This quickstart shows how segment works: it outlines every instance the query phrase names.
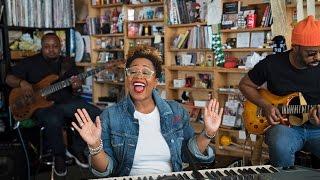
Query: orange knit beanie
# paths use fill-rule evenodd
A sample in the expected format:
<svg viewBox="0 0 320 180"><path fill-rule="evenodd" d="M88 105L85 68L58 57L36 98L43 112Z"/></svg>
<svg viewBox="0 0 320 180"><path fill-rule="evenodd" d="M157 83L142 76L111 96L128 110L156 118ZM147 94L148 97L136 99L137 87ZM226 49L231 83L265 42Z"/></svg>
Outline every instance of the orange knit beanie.
<svg viewBox="0 0 320 180"><path fill-rule="evenodd" d="M305 19L297 23L292 32L292 38L291 40L293 45L310 46L320 46L320 21L316 20L315 20L314 16L309 15L306 19Z"/></svg>

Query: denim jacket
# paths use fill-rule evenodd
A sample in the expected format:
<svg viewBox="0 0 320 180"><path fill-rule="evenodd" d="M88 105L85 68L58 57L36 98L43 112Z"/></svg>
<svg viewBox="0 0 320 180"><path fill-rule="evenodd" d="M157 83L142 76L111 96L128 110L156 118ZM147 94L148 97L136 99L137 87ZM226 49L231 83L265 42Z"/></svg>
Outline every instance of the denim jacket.
<svg viewBox="0 0 320 180"><path fill-rule="evenodd" d="M109 162L107 169L103 172L99 172L91 167L92 172L97 176L128 176L132 167L139 134L139 125L138 120L134 118L135 107L129 95L127 95L124 99L115 105L110 107L103 111L103 112L100 116L102 124L102 132L103 148L107 155ZM177 102L162 99L155 89L152 93L156 106L159 108L161 132L165 140L169 147L171 156L171 164L173 171L182 171L182 162L188 163L189 157L186 150L188 148L193 156L193 159L199 162L212 162L214 158L214 151L209 145L204 156L200 151L199 151L193 129L190 125L189 120L189 116L186 110Z"/></svg>

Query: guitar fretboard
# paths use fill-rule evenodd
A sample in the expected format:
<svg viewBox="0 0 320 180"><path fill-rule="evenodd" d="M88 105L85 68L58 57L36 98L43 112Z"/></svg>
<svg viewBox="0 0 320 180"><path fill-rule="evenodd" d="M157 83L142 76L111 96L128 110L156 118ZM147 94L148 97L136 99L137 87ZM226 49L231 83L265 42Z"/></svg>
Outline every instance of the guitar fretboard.
<svg viewBox="0 0 320 180"><path fill-rule="evenodd" d="M312 108L316 106L317 105L290 105L286 106L282 106L280 107L281 113L282 114L295 114L308 113Z"/></svg>
<svg viewBox="0 0 320 180"><path fill-rule="evenodd" d="M53 84L47 87L40 90L40 93L43 97L53 93L66 87L70 86L72 82L71 77L64 80ZM102 66L95 69L85 72L78 74L77 77L82 80L83 79L96 73L106 68Z"/></svg>

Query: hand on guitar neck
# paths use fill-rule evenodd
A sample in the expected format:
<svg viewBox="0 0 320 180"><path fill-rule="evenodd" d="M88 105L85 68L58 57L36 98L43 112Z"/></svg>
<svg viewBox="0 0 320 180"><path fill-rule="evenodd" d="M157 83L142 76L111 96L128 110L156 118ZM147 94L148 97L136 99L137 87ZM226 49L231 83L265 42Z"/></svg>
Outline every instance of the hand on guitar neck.
<svg viewBox="0 0 320 180"><path fill-rule="evenodd" d="M309 115L310 120L309 120L313 125L320 126L320 105L317 105L317 106L311 109Z"/></svg>
<svg viewBox="0 0 320 180"><path fill-rule="evenodd" d="M71 85L75 91L79 89L82 90L80 88L82 84L82 80L90 76L103 70L111 70L117 68L122 64L124 64L123 61L116 60L114 61L110 61L102 66L79 74L58 82L59 76L54 74L45 77L36 84L31 84L24 80L19 83L19 87L12 89L9 96L9 104L11 111L13 115L16 120L23 120L31 117L34 111L40 108L45 108L50 106L55 102L51 101L47 101L46 97L51 94L62 89Z"/></svg>

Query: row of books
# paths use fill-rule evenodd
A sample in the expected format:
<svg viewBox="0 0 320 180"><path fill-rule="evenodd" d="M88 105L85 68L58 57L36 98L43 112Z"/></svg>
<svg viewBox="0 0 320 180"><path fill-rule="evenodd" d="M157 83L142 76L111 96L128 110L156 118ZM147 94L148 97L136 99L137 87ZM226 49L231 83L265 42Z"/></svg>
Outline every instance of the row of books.
<svg viewBox="0 0 320 180"><path fill-rule="evenodd" d="M196 26L189 30L188 30L184 33L180 34L174 39L173 44L172 43L173 48L187 48L191 49L196 48L211 48L212 40L212 27L210 26L199 26L201 27Z"/></svg>
<svg viewBox="0 0 320 180"><path fill-rule="evenodd" d="M272 19L271 6L269 5L267 6L266 6L262 19L261 23L261 27L270 27L272 25L273 17Z"/></svg>
<svg viewBox="0 0 320 180"><path fill-rule="evenodd" d="M37 0L5 0L6 11L7 15L7 22L8 26L34 27L43 28L63 28L74 27L75 21L74 0L61 0L57 1L53 0L47 0L43 1Z"/></svg>
<svg viewBox="0 0 320 180"><path fill-rule="evenodd" d="M185 24L197 22L203 22L206 20L207 12L207 4L205 0L198 0L194 1L188 0L184 1L178 0L168 0L167 3L168 10L169 24Z"/></svg>

